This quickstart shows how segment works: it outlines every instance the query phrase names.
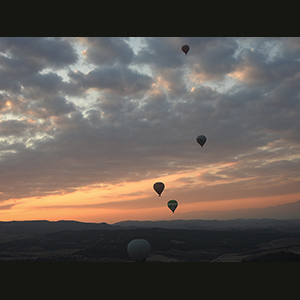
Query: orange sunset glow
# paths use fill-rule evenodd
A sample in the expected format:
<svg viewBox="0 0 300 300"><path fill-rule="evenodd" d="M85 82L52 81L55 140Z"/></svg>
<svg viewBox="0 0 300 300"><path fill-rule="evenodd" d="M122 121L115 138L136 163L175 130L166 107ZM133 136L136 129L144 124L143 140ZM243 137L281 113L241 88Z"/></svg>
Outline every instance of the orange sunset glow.
<svg viewBox="0 0 300 300"><path fill-rule="evenodd" d="M300 113L299 84L300 68L299 55L300 38L203 38L199 37L111 38L0 38L0 168L0 220L70 220L111 223L128 220L219 219L248 218L250 210L292 203L300 200ZM153 187L154 182L164 182L165 189L159 198ZM167 206L167 202L173 198L179 203L174 216ZM205 135L208 139L202 149L196 141L198 135ZM186 56L181 50L183 44L188 44L191 48Z"/></svg>

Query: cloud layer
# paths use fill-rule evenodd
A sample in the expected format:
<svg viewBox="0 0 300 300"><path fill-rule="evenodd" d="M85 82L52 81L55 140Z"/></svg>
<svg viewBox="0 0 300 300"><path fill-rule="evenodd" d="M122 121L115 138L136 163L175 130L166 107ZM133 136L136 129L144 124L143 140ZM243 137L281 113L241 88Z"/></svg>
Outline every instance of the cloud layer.
<svg viewBox="0 0 300 300"><path fill-rule="evenodd" d="M294 193L299 191L300 147L300 84L300 40L296 38L139 38L138 50L134 51L133 38L0 38L0 168L0 201L67 193L89 185L138 181L163 175L197 171L197 177L178 179L181 184L175 191L189 202L231 199L239 197ZM207 142L202 150L194 140L198 134L207 135ZM187 56L180 51L182 44L189 44L191 48Z"/></svg>

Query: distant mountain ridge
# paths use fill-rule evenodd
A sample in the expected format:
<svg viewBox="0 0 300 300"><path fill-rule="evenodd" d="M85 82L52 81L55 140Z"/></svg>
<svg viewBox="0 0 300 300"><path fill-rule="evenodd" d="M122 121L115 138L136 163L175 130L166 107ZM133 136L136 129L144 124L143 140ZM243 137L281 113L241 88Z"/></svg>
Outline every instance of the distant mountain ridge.
<svg viewBox="0 0 300 300"><path fill-rule="evenodd" d="M87 223L75 221L68 221L66 220L56 221L38 220L36 221L20 221L0 222L0 235L7 234L42 234L66 230L76 230L107 229L111 229L114 227L104 222L102 223Z"/></svg>
<svg viewBox="0 0 300 300"><path fill-rule="evenodd" d="M75 221L48 221L44 220L36 221L22 221L0 222L0 238L8 235L12 236L14 235L18 236L42 234L64 231L101 230L112 230L142 228L186 229L209 230L254 229L266 229L289 230L300 232L300 219L290 220L281 220L264 218L262 219L245 219L223 220L200 220L202 219L184 220L180 219L174 220L150 221L137 221L131 220L118 222L110 225L104 222L102 223L87 223Z"/></svg>
<svg viewBox="0 0 300 300"><path fill-rule="evenodd" d="M296 230L300 229L300 200L298 201L264 208L242 209L238 209L227 211L197 211L185 213L176 213L177 220L153 221L124 221L113 224L125 227L157 227L179 229L228 229L237 228L241 229L252 228L274 228L278 229L285 228L295 228Z"/></svg>
<svg viewBox="0 0 300 300"><path fill-rule="evenodd" d="M57 221L38 220L36 221L18 221L0 222L0 236L11 235L27 235L42 234L67 230L110 230L132 228L149 228L184 229L221 230L233 229L262 228L266 229L271 228L281 230L289 229L300 232L300 201L265 208L255 209L241 209L229 211L199 211L187 213L179 213L175 214L176 220L144 221L138 221L132 220L117 222L113 224L108 224L104 222L100 223L89 223L65 220Z"/></svg>
<svg viewBox="0 0 300 300"><path fill-rule="evenodd" d="M183 220L157 221L123 221L113 224L126 228L154 228L177 229L186 229L209 230L249 229L268 229L287 230L300 231L300 219L290 220L284 220L270 219L264 218L266 219L246 219L224 220Z"/></svg>

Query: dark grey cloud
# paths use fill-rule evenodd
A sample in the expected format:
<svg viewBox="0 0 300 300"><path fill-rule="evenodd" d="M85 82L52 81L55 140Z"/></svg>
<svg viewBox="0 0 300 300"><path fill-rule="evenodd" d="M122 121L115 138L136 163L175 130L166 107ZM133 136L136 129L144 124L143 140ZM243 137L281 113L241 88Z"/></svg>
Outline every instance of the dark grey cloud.
<svg viewBox="0 0 300 300"><path fill-rule="evenodd" d="M28 127L26 123L27 122L15 120L5 120L7 121L2 121L0 124L0 132L1 136L8 136L12 135L17 136L21 135L26 131Z"/></svg>
<svg viewBox="0 0 300 300"><path fill-rule="evenodd" d="M100 90L104 90L108 91L113 94L122 95L129 95L145 90L149 89L150 84L152 83L152 79L147 75L141 74L126 67L120 66L104 66L104 67L93 69L89 73L85 74L79 71L75 72L70 72L68 75L77 85L82 87L86 90L92 88Z"/></svg>
<svg viewBox="0 0 300 300"><path fill-rule="evenodd" d="M22 67L30 65L30 69L37 70L49 67L60 69L76 62L78 58L78 55L68 39L60 38L25 37L2 37L0 40L0 51L10 56L14 59L18 59L18 63Z"/></svg>
<svg viewBox="0 0 300 300"><path fill-rule="evenodd" d="M281 38L280 41L279 49L282 56L288 57L292 59L299 59L300 55L299 51L300 49L300 38L298 37L283 37L285 38Z"/></svg>
<svg viewBox="0 0 300 300"><path fill-rule="evenodd" d="M58 96L53 96L55 97L46 97L42 99L39 101L32 102L30 106L30 108L36 116L43 119L43 118L47 118L53 116L57 116L63 114L67 114L72 112L76 110L75 105L71 102L67 101L66 98Z"/></svg>
<svg viewBox="0 0 300 300"><path fill-rule="evenodd" d="M25 78L22 83L23 87L22 94L27 98L34 99L38 99L44 97L46 95L51 96L56 95L65 88L63 82L63 78L54 72L50 72L45 74L36 73L32 76Z"/></svg>
<svg viewBox="0 0 300 300"><path fill-rule="evenodd" d="M43 90L43 84L45 87L45 80L54 82L53 81L55 74L48 74L48 78L43 77L39 72L45 69L50 68L56 70L68 67L78 61L78 55L72 44L68 39L60 38L41 38L37 37L27 38L23 37L19 38L15 37L2 37L0 40L0 66L1 66L0 73L0 89L5 90L11 93L21 93L22 86L29 86L27 84L36 82L35 88L40 84L39 88Z"/></svg>
<svg viewBox="0 0 300 300"><path fill-rule="evenodd" d="M110 64L111 65L116 63L121 64L127 65L131 63L134 57L134 53L129 44L128 43L128 38L110 37L88 37L78 39L88 48L84 50L83 54L87 62L92 63L96 65Z"/></svg>
<svg viewBox="0 0 300 300"><path fill-rule="evenodd" d="M154 72L160 72L166 69L174 69L179 68L180 73L188 72L191 74L195 73L201 75L206 80L222 79L224 75L233 71L238 64L238 59L236 56L239 46L235 38L170 38L162 37L160 38L145 38L144 42L145 46L138 52L135 61L140 64L146 64L154 67ZM188 44L190 47L190 51L186 57L180 49L183 44Z"/></svg>
<svg viewBox="0 0 300 300"><path fill-rule="evenodd" d="M184 61L184 58L182 54L178 49L180 49L182 45L182 39L162 37L149 37L144 39L144 44L145 44L137 54L136 59L135 57L135 62L139 64L145 64L156 67L160 69L169 68L177 68L183 65Z"/></svg>
<svg viewBox="0 0 300 300"><path fill-rule="evenodd" d="M234 71L238 64L238 59L236 56L239 46L237 42L234 38L216 38L214 39L191 39L191 46L194 50L195 55L191 56L191 66L196 73L203 73L207 79L211 80L214 79L222 79L223 76Z"/></svg>
<svg viewBox="0 0 300 300"><path fill-rule="evenodd" d="M30 39L0 39L0 90L0 108L2 116L0 127L1 172L0 176L1 200L70 192L87 185L101 183L116 183L139 180L196 169L204 170L210 165L233 164L216 171L206 170L197 180L203 180L201 200L193 196L199 190L190 178L182 179L187 184L185 188L177 188L175 192L191 201L209 201L216 190L216 199L227 199L241 197L256 187L253 195L267 195L268 187L282 186L282 190L294 192L299 181L297 170L299 162L300 118L299 80L300 72L297 51L300 42L296 39L263 38L255 39L231 38L146 38L142 40L140 49L135 56L128 39L118 38L70 39ZM208 141L202 150L195 140L198 134L206 134ZM186 57L179 48L186 43L191 46L190 52ZM86 48L81 55L78 46ZM90 70L86 72L86 63L90 64Z"/></svg>

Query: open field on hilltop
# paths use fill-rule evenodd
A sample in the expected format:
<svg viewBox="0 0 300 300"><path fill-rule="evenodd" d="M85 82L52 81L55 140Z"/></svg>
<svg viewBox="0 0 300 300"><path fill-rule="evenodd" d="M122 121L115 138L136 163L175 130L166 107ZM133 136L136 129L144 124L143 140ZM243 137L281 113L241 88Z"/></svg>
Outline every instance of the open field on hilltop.
<svg viewBox="0 0 300 300"><path fill-rule="evenodd" d="M6 235L2 232L0 240L0 261L45 261L84 262L126 262L131 261L127 253L127 245L132 239L141 238L147 239L151 245L151 252L147 260L149 262L221 262L230 261L234 262L246 260L256 255L285 250L300 254L300 234L296 232L282 232L272 229L223 230L202 230L180 229L146 228L138 228L122 229L112 229L66 230L41 234L20 234Z"/></svg>

